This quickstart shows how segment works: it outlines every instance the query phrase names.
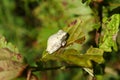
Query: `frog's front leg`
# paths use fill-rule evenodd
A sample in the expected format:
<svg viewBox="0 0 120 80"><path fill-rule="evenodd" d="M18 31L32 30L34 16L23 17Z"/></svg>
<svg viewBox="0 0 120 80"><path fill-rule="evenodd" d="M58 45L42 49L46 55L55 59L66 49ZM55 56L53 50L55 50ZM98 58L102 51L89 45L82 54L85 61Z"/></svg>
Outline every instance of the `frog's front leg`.
<svg viewBox="0 0 120 80"><path fill-rule="evenodd" d="M66 42L67 41L63 41L61 45L61 46L65 46Z"/></svg>

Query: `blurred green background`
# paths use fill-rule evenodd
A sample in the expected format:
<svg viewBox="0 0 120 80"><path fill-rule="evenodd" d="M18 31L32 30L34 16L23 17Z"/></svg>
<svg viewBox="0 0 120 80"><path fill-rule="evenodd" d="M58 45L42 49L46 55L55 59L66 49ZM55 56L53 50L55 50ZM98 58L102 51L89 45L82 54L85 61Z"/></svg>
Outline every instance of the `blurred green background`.
<svg viewBox="0 0 120 80"><path fill-rule="evenodd" d="M88 5L91 0L88 0L88 3L83 4L81 0L0 0L0 35L2 35L6 37L7 41L8 41L12 43L18 47L20 53L25 57L28 64L32 66L35 65L35 59L41 56L46 47L46 42L49 36L54 33L58 31L60 29L66 26L67 26L71 19L79 17L85 17L91 15L97 18L97 14L95 6L88 7L90 6ZM47 71L33 73L39 77L39 80L91 80L87 77L87 73L85 72L81 69L69 69L65 70L61 70ZM112 52L113 54L107 55L107 57L111 58L107 60L105 65L109 66L106 69L105 74L101 76L99 75L98 74L99 80L120 80L120 35L118 35L117 40L119 48L119 52ZM111 15L113 13L120 13L120 1L118 0L104 0L104 4L107 6L103 6L103 17ZM103 0L96 0L98 3Z"/></svg>

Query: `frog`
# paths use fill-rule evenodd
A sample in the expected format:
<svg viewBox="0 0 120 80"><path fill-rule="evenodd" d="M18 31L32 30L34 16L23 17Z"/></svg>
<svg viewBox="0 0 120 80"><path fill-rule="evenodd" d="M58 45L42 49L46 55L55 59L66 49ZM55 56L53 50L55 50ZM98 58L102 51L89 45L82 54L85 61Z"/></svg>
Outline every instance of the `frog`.
<svg viewBox="0 0 120 80"><path fill-rule="evenodd" d="M59 30L58 32L54 34L49 37L47 43L47 47L46 51L50 54L54 53L56 51L60 48L65 46L67 38L68 38L68 33L62 30Z"/></svg>

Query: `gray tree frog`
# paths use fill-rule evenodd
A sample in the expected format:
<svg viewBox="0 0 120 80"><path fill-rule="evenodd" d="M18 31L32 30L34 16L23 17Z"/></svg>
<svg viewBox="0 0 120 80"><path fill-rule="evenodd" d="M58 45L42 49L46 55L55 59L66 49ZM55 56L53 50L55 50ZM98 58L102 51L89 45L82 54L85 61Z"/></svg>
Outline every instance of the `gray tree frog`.
<svg viewBox="0 0 120 80"><path fill-rule="evenodd" d="M63 31L64 30L59 30L58 32L52 35L48 38L47 47L46 52L47 50L49 54L51 54L59 49L60 47L65 46L68 35L67 32Z"/></svg>

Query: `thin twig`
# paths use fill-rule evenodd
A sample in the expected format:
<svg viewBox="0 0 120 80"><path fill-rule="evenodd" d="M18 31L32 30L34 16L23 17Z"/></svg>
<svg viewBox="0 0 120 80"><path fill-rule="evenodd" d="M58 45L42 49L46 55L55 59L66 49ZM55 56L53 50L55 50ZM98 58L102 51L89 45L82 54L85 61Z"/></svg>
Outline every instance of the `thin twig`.
<svg viewBox="0 0 120 80"><path fill-rule="evenodd" d="M32 67L29 68L32 68L32 72L40 71L53 70L62 69L75 68L82 68L79 66L60 66L56 67L52 67L46 68Z"/></svg>

